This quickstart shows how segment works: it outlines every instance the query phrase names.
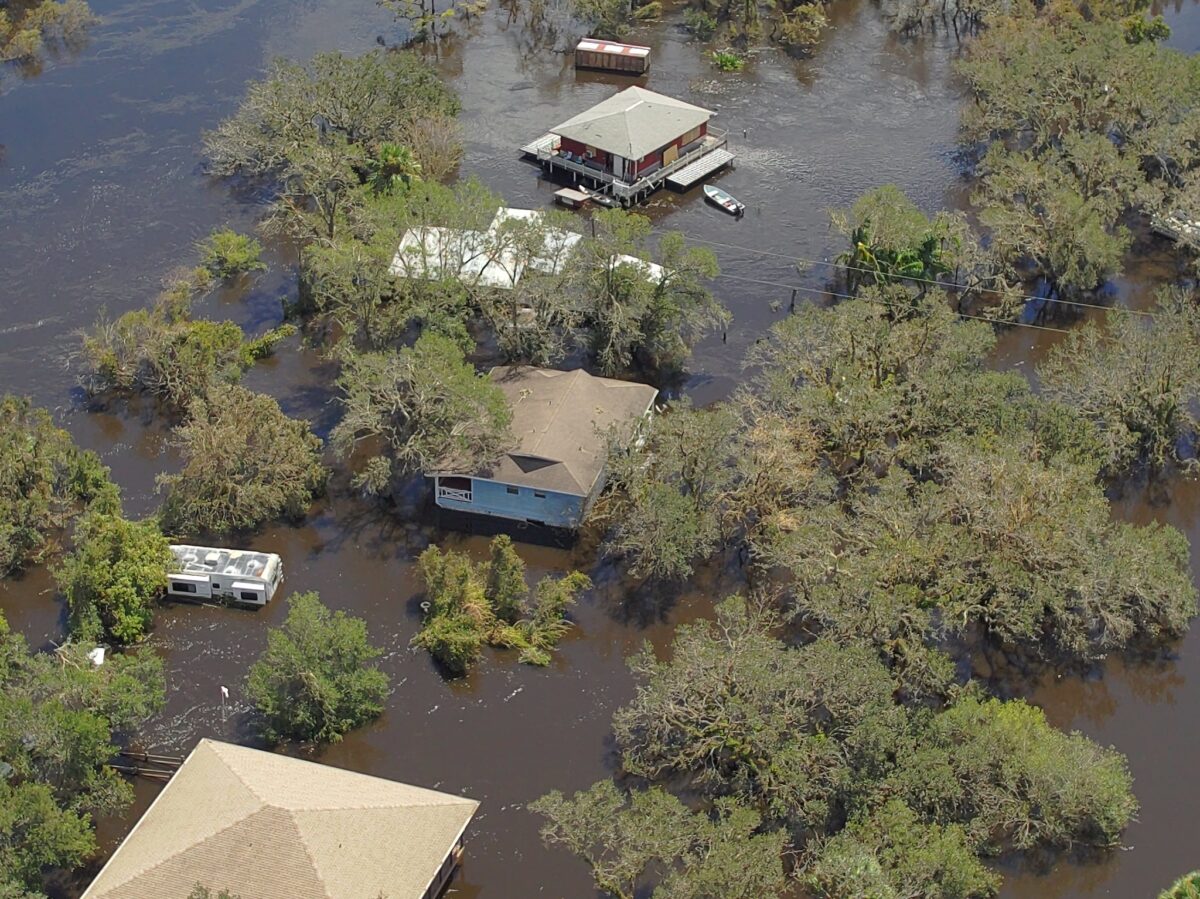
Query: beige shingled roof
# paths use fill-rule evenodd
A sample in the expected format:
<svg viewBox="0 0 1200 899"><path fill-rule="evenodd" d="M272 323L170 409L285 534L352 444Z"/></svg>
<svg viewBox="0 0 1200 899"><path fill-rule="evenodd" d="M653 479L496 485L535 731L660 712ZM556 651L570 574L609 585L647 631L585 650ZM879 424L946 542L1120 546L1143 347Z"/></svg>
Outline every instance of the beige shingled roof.
<svg viewBox="0 0 1200 899"><path fill-rule="evenodd" d="M653 386L593 376L582 370L564 371L527 367L498 366L490 371L490 379L502 390L513 412L512 430L518 445L489 470L469 474L508 484L525 486L579 496L589 495L605 465L607 452L606 434L614 427L621 436L628 436L636 422L651 406L659 392Z"/></svg>
<svg viewBox="0 0 1200 899"><path fill-rule="evenodd" d="M630 159L638 160L668 144L708 120L713 115L712 111L636 86L632 86L549 130L554 134Z"/></svg>
<svg viewBox="0 0 1200 899"><path fill-rule="evenodd" d="M243 899L376 899L421 899L479 805L473 800L267 752L206 739L201 741L85 892L84 899L185 899L198 883L216 892L225 889Z"/></svg>

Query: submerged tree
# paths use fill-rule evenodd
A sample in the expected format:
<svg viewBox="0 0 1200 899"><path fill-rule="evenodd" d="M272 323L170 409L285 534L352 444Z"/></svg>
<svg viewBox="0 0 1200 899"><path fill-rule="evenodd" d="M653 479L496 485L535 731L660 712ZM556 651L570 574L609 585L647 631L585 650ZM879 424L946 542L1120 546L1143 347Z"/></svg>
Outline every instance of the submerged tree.
<svg viewBox="0 0 1200 899"><path fill-rule="evenodd" d="M0 63L35 63L43 59L48 50L78 42L90 27L99 21L85 0L32 0L28 2L9 4L0 9Z"/></svg>
<svg viewBox="0 0 1200 899"><path fill-rule="evenodd" d="M167 573L175 562L168 543L155 522L130 522L117 515L92 514L80 520L75 535L75 548L55 571L57 584L67 600L73 634L84 640L110 639L120 643L137 643L148 633L153 620L155 604L167 588Z"/></svg>
<svg viewBox="0 0 1200 899"><path fill-rule="evenodd" d="M572 260L573 282L581 299L583 324L587 329L591 352L602 372L613 376L638 363L654 370L668 370L683 365L695 340L729 322L729 313L710 293L704 283L720 274L715 257L708 249L687 246L683 235L673 231L661 236L656 256L645 248L652 227L647 217L617 209L596 212L597 235L584 242Z"/></svg>
<svg viewBox="0 0 1200 899"><path fill-rule="evenodd" d="M1119 309L1108 314L1104 330L1091 323L1069 333L1065 341L1054 348L1038 372L1048 395L1076 407L1094 423L1105 450L1105 465L1111 473L1120 474L1142 465L1155 472L1172 463L1191 468L1197 465L1196 446L1200 425L1196 410L1200 397L1200 317L1193 298L1178 290L1165 290L1149 318Z"/></svg>
<svg viewBox="0 0 1200 899"><path fill-rule="evenodd" d="M0 779L0 895L35 896L43 887L43 872L53 868L72 870L96 853L95 819L122 813L133 799L132 788L107 764L118 750L113 733L132 730L162 707L165 689L162 663L153 652L110 653L102 667L88 659L89 644L68 643L51 653L32 653L22 637L12 634L0 615L0 769L5 773Z"/></svg>
<svg viewBox="0 0 1200 899"><path fill-rule="evenodd" d="M383 492L396 478L441 466L470 472L495 460L511 441L511 412L502 392L485 376L478 375L455 341L434 333L425 333L411 346L395 352L350 353L344 360L338 383L345 415L331 434L334 448L344 458L352 457L361 441L378 441L384 453L369 460L356 476L356 484L371 493Z"/></svg>
<svg viewBox="0 0 1200 899"><path fill-rule="evenodd" d="M250 529L278 517L302 517L315 498L324 491L327 472L321 461L322 443L305 422L287 417L273 398L238 386L212 388L206 397L192 401L186 422L176 430L174 442L184 461L180 472L160 475L157 482L165 497L161 515L165 529L176 534L209 531L220 533Z"/></svg>
<svg viewBox="0 0 1200 899"><path fill-rule="evenodd" d="M509 537L501 535L492 540L490 561L477 565L466 554L430 547L419 557L419 570L426 587L427 607L421 628L412 643L426 649L453 675L464 675L480 656L485 645L519 649L521 662L543 666L550 664L551 652L570 627L564 615L579 593L591 587L590 580L580 572L572 572L562 578L544 577L532 592L526 586L523 561L518 556Z"/></svg>
<svg viewBox="0 0 1200 899"><path fill-rule="evenodd" d="M445 163L426 154L449 151L454 159L453 127L444 125L460 111L459 100L430 66L413 53L377 51L353 58L337 52L318 55L307 65L276 59L265 80L253 83L237 113L205 136L205 151L212 174L225 177L238 175L270 181L280 189L269 220L275 230L300 239L335 240L347 214L363 201L358 188L400 151L412 154L414 164L427 172ZM429 127L434 120L443 124L439 130Z"/></svg>
<svg viewBox="0 0 1200 899"><path fill-rule="evenodd" d="M717 607L717 620L680 627L669 660L660 660L649 646L630 663L640 683L634 700L615 714L614 728L625 771L656 783L686 784L704 803L699 813L681 810L677 820L663 821L676 801L658 787L633 794L631 807L610 781L568 801L553 793L530 808L550 818L543 836L570 849L590 863L598 887L617 896L631 896L659 880L657 895L675 895L668 887L689 872L685 853L673 854L672 834L687 842L689 821L721 822L733 807L743 809L753 822L742 838L761 834L763 853L795 852L802 881L822 898L915 896L956 899L992 896L1000 881L981 861L994 853L1075 846L1111 847L1136 810L1125 759L1077 734L1066 734L1049 727L1042 712L1022 702L986 699L970 686L936 703L899 703L893 674L868 647L851 640L820 640L797 647L777 636L780 620L765 603L732 598ZM771 876L744 894L745 865L723 868L690 896L777 895L784 884L764 857L753 876Z"/></svg>
<svg viewBox="0 0 1200 899"><path fill-rule="evenodd" d="M7 575L30 561L39 561L51 546L53 536L63 531L78 514L87 509L112 514L120 509L119 488L110 480L109 471L94 452L79 449L66 431L55 426L46 410L34 407L27 399L5 396L0 399L0 577Z"/></svg>
<svg viewBox="0 0 1200 899"><path fill-rule="evenodd" d="M191 317L191 286L185 285L182 292L172 289L162 295L151 309L133 310L112 321L102 315L92 330L83 335L84 384L91 395L148 393L177 409L185 409L192 400L203 396L216 385L236 383L255 362L269 356L279 341L295 332L293 327L286 324L250 340L233 321L216 322Z"/></svg>
<svg viewBox="0 0 1200 899"><path fill-rule="evenodd" d="M529 805L530 810L548 819L541 832L547 845L562 845L588 863L598 888L619 899L634 899L657 872L661 878L652 895L666 899L764 899L782 894L788 882L781 857L787 834L779 829L761 830L762 819L756 812L732 799L718 801L712 815L693 811L659 787L622 793L611 781L601 781L569 798L556 791Z"/></svg>
<svg viewBox="0 0 1200 899"><path fill-rule="evenodd" d="M286 739L317 742L338 742L345 733L381 715L389 689L389 678L375 664L382 651L369 642L364 620L328 610L314 591L289 596L287 617L283 625L268 632L268 648L250 669L246 684L248 696L260 715L263 736L274 742Z"/></svg>

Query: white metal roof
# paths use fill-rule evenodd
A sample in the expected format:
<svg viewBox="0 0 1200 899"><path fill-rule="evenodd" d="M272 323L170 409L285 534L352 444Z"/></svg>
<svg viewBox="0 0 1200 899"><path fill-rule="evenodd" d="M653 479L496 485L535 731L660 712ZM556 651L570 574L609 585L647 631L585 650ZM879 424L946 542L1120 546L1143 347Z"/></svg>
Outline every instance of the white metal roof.
<svg viewBox="0 0 1200 899"><path fill-rule="evenodd" d="M713 115L712 111L636 86L632 86L549 130L554 134L630 159L639 160L709 120Z"/></svg>
<svg viewBox="0 0 1200 899"><path fill-rule="evenodd" d="M652 49L645 46L627 44L590 38L585 38L578 43L577 50L635 57L648 57Z"/></svg>
<svg viewBox="0 0 1200 899"><path fill-rule="evenodd" d="M390 267L390 272L396 276L429 280L455 278L474 285L511 290L520 279L524 266L509 249L494 244L484 232L428 226L409 229L405 232Z"/></svg>

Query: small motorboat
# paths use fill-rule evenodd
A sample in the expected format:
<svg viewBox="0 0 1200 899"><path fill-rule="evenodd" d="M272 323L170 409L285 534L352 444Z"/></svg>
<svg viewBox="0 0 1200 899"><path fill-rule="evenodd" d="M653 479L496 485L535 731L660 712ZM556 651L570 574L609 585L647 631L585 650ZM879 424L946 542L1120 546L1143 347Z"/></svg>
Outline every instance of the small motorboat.
<svg viewBox="0 0 1200 899"><path fill-rule="evenodd" d="M591 200L599 205L609 208L614 208L621 205L620 201L614 197L586 187L581 187L580 191L588 195Z"/></svg>
<svg viewBox="0 0 1200 899"><path fill-rule="evenodd" d="M712 185L704 185L703 189L706 199L732 215L740 217L745 211L745 205L737 200L730 194Z"/></svg>

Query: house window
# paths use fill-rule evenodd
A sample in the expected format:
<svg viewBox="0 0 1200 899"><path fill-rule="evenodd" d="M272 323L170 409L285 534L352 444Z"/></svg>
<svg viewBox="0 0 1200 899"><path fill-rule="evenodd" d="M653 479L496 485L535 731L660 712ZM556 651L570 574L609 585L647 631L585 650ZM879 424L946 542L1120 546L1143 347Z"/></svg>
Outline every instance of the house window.
<svg viewBox="0 0 1200 899"><path fill-rule="evenodd" d="M545 493L535 491L533 495L535 498L542 499L547 498Z"/></svg>
<svg viewBox="0 0 1200 899"><path fill-rule="evenodd" d="M506 492L511 495L518 495L520 491L519 492L519 488L511 486L506 487Z"/></svg>
<svg viewBox="0 0 1200 899"><path fill-rule="evenodd" d="M241 591L240 596L241 600L247 602L257 602L259 598L257 593L246 591Z"/></svg>
<svg viewBox="0 0 1200 899"><path fill-rule="evenodd" d="M176 582L172 582L172 592L191 593L196 593L196 585L191 583Z"/></svg>

